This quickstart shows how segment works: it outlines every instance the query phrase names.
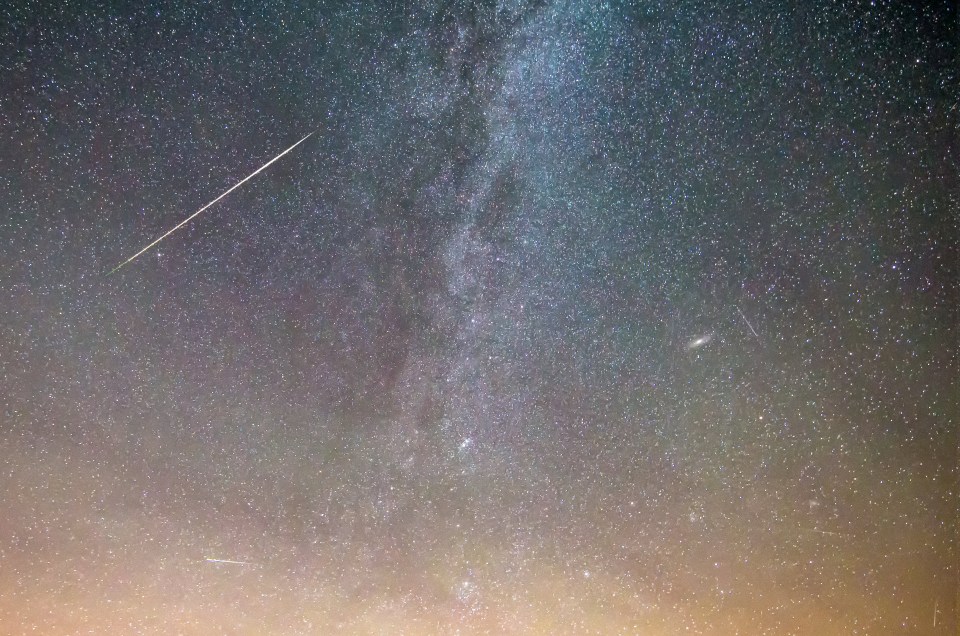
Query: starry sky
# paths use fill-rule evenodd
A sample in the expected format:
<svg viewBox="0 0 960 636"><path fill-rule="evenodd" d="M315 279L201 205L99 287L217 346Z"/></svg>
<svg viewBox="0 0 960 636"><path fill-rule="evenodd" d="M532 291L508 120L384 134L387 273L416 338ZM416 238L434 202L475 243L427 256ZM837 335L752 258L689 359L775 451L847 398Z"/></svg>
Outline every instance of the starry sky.
<svg viewBox="0 0 960 636"><path fill-rule="evenodd" d="M957 629L958 274L956 9L951 2L424 1L416 2L139 3L13 2L0 6L0 632L12 634L955 634ZM107 272L313 130L311 138L116 274Z"/></svg>

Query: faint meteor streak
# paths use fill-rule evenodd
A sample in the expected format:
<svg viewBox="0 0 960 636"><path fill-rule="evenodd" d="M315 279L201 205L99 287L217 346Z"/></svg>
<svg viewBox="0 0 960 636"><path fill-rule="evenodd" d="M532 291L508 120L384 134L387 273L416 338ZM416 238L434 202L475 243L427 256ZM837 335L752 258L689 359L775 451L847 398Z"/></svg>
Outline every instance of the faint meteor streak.
<svg viewBox="0 0 960 636"><path fill-rule="evenodd" d="M206 558L205 561L212 563L232 564L239 565L255 565L254 563L250 562L241 561L235 560L222 559L214 558Z"/></svg>
<svg viewBox="0 0 960 636"><path fill-rule="evenodd" d="M111 275L137 258L174 232L181 228L197 216L212 206L249 180L261 172L302 143L317 131L313 131L269 161L245 178L233 186L165 233L132 256L118 265L109 272L107 276Z"/></svg>
<svg viewBox="0 0 960 636"><path fill-rule="evenodd" d="M739 307L740 306L735 306L737 310L755 337L759 338L759 335L754 328L747 318L744 313Z"/></svg>

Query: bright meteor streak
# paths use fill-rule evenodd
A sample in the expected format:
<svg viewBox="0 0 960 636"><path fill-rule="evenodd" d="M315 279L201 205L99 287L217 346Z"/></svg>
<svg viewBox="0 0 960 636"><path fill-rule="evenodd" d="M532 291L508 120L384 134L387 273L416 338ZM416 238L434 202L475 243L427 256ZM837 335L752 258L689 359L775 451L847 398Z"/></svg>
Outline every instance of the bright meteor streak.
<svg viewBox="0 0 960 636"><path fill-rule="evenodd" d="M302 143L316 132L316 131L310 133L259 168L251 174L227 190L215 199L210 202L191 215L129 258L121 263L109 272L107 276L111 275L137 258L149 250L171 234L179 229L200 214L212 206L249 180L261 172Z"/></svg>
<svg viewBox="0 0 960 636"><path fill-rule="evenodd" d="M244 561L233 560L214 558L206 558L205 561L212 563L230 564L241 565L256 565L252 563Z"/></svg>

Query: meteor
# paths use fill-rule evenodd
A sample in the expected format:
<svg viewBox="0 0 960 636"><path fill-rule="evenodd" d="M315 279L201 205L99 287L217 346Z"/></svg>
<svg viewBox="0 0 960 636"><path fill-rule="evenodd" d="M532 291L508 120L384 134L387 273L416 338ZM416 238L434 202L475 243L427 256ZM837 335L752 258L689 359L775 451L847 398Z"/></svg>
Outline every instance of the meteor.
<svg viewBox="0 0 960 636"><path fill-rule="evenodd" d="M212 563L230 564L239 565L255 565L254 563L242 561L234 560L223 559L213 558L206 558L205 561Z"/></svg>
<svg viewBox="0 0 960 636"><path fill-rule="evenodd" d="M245 178L224 192L219 196L207 204L152 242L135 254L112 269L107 275L108 277L149 250L171 234L176 231L206 210L261 172L302 143L317 131L313 131L269 161Z"/></svg>
<svg viewBox="0 0 960 636"><path fill-rule="evenodd" d="M738 307L740 306L735 306L746 324L755 337L759 338L759 335L747 318L743 311Z"/></svg>

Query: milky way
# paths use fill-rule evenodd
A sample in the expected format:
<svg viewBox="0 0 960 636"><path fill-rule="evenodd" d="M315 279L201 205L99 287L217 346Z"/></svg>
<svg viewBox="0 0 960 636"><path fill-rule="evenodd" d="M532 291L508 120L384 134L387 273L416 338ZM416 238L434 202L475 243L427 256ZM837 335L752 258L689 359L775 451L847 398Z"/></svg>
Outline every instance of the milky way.
<svg viewBox="0 0 960 636"><path fill-rule="evenodd" d="M84 3L9 3L0 8L0 378L0 632L51 634L955 634L957 629L958 261L956 216L957 16L952 4L878 2L857 3L538 2L302 3L138 3L95 9ZM103 274L311 130L311 139L111 277Z"/></svg>

